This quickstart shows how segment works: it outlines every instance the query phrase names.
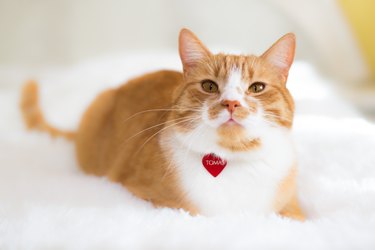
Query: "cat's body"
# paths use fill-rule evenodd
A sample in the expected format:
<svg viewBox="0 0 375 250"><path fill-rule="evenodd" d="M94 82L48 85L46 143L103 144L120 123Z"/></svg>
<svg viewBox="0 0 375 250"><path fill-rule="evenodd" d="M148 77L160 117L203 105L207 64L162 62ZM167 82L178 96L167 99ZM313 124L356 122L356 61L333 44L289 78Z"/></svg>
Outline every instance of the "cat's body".
<svg viewBox="0 0 375 250"><path fill-rule="evenodd" d="M150 201L155 205L182 208L194 214L198 213L208 215L238 212L251 212L257 214L266 214L274 212L301 219L303 218L296 197L296 161L290 134L294 109L293 101L285 86L288 71L294 54L294 37L290 36L278 42L286 53L282 53L276 44L261 57L250 56L212 55L190 31L182 30L180 37L180 53L185 72L159 71L131 80L127 84L100 94L86 112L74 137L80 166L87 173L107 177L111 180L121 183L137 196ZM37 127L38 121L30 122L39 119L39 129L48 130L54 135L65 134L46 125L40 112L36 115L27 112L27 106L35 106L36 88L33 83L25 87L23 108L28 127ZM210 175L202 164L202 158L208 153L214 153L227 161L227 165L217 178ZM288 49L287 44L293 47Z"/></svg>
<svg viewBox="0 0 375 250"><path fill-rule="evenodd" d="M78 160L84 171L91 174L108 176L112 180L124 184L127 188L138 196L150 201L157 205L177 208L189 206L181 194L182 190L178 183L176 174L168 170L168 156L164 154L159 144L160 136L152 136L168 125L167 121L169 110L173 105L173 96L174 90L182 85L182 73L170 71L160 71L137 78L116 89L109 90L99 95L84 115L76 137L77 153ZM147 98L147 101L139 102L142 98ZM146 88L149 94L145 93Z"/></svg>

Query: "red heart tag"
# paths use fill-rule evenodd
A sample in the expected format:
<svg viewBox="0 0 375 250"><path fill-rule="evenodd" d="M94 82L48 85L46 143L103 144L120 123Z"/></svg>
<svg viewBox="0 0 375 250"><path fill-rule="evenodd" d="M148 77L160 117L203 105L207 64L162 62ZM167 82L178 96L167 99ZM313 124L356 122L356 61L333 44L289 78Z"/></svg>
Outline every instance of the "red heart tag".
<svg viewBox="0 0 375 250"><path fill-rule="evenodd" d="M208 154L206 154L202 159L202 163L203 165L206 169L212 176L217 177L223 170L227 164L227 161L222 159L218 156L212 153Z"/></svg>

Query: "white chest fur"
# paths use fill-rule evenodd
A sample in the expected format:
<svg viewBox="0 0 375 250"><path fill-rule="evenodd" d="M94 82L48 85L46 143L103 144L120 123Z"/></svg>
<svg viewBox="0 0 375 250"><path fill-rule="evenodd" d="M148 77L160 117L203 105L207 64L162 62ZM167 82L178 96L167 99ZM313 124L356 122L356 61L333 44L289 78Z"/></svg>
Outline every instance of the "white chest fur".
<svg viewBox="0 0 375 250"><path fill-rule="evenodd" d="M253 151L242 153L231 153L215 147L214 149L204 145L204 137L191 138L194 144L200 144L196 147L186 147L176 135L170 135L168 139L164 144L169 150L171 159L175 167L183 189L187 197L199 210L201 214L208 215L212 215L229 213L248 212L260 214L269 213L273 211L273 206L275 199L275 195L282 180L286 177L294 162L294 152L289 133L284 130L276 129L273 131L268 131L267 135L261 138L261 146ZM213 177L202 165L202 157L207 153L215 153L223 157L228 161L227 165L224 169L217 177Z"/></svg>

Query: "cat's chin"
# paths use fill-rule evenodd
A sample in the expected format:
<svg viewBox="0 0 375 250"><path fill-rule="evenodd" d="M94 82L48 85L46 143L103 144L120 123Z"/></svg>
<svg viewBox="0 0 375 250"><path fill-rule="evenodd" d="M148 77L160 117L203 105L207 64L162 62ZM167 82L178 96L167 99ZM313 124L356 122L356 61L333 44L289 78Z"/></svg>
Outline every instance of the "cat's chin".
<svg viewBox="0 0 375 250"><path fill-rule="evenodd" d="M224 123L217 128L217 132L220 137L222 137L234 140L239 140L244 137L246 136L246 131L245 127L240 124L239 123L232 120L231 120Z"/></svg>
<svg viewBox="0 0 375 250"><path fill-rule="evenodd" d="M226 121L227 122L222 123L219 127L219 129L238 130L236 129L240 130L245 129L243 125L239 122L234 119L231 118Z"/></svg>
<svg viewBox="0 0 375 250"><path fill-rule="evenodd" d="M217 128L217 133L219 137L218 143L220 147L233 152L242 152L251 150L260 146L260 138L252 138L248 136L247 130L244 126L234 121L230 121L224 123Z"/></svg>

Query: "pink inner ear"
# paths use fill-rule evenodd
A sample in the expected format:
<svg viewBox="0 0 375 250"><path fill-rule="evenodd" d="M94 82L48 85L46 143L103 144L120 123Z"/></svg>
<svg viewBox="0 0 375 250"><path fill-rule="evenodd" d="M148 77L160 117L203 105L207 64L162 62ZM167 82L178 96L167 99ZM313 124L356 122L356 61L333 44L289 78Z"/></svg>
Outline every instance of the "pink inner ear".
<svg viewBox="0 0 375 250"><path fill-rule="evenodd" d="M190 31L186 29L182 29L180 33L179 40L179 51L181 60L184 66L184 68L188 68L194 66L198 62L211 54L208 50L196 36Z"/></svg>
<svg viewBox="0 0 375 250"><path fill-rule="evenodd" d="M294 34L290 33L288 33L281 38L268 49L262 56L264 58L268 61L273 65L281 70L282 70L282 72L287 74L293 61L295 52L295 38Z"/></svg>
<svg viewBox="0 0 375 250"><path fill-rule="evenodd" d="M189 40L185 41L184 42L183 47L181 55L181 58L185 64L190 65L196 64L194 63L201 60L205 57L205 53L203 53L199 48L199 43L198 45L195 41Z"/></svg>
<svg viewBox="0 0 375 250"><path fill-rule="evenodd" d="M289 47L287 46L280 45L280 46L276 52L269 58L270 62L271 62L276 66L282 68L289 68L291 63L293 59L291 55Z"/></svg>

